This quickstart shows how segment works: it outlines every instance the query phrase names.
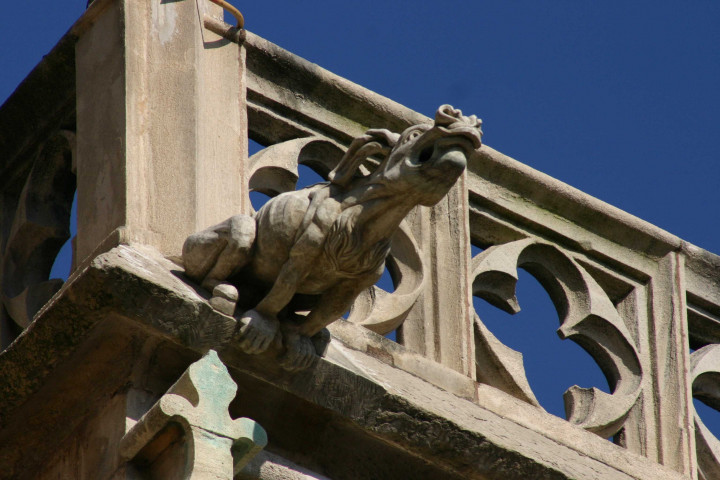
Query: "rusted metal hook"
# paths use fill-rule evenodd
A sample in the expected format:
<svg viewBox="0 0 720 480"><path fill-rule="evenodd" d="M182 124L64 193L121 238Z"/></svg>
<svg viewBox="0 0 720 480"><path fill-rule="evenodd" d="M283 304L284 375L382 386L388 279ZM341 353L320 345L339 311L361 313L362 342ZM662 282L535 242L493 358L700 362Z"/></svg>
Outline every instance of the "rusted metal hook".
<svg viewBox="0 0 720 480"><path fill-rule="evenodd" d="M237 22L237 29L241 31L244 27L244 18L241 12L235 7L224 0L210 0L211 2L220 6L234 16Z"/></svg>

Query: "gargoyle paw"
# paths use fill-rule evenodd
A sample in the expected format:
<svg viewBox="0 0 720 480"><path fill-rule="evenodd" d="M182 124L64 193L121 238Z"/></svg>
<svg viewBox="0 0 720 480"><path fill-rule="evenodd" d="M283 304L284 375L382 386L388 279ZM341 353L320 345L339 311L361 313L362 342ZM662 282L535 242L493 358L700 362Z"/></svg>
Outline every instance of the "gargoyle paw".
<svg viewBox="0 0 720 480"><path fill-rule="evenodd" d="M233 316L238 298L238 293L237 289L234 285L224 282L213 282L207 281L202 285L212 292L212 297L209 302L214 309L229 316Z"/></svg>
<svg viewBox="0 0 720 480"><path fill-rule="evenodd" d="M279 322L276 318L263 315L255 310L248 310L243 315L240 321L243 325L240 329L238 334L239 344L243 351L250 354L256 354L264 352L271 344L278 332Z"/></svg>
<svg viewBox="0 0 720 480"><path fill-rule="evenodd" d="M331 339L331 335L327 328L320 329L320 331L310 338L314 346L316 352L319 357L324 357Z"/></svg>
<svg viewBox="0 0 720 480"><path fill-rule="evenodd" d="M280 359L280 364L286 371L298 371L306 369L312 366L319 358L316 352L316 348L311 339L294 332L283 332L283 338L286 349L285 353Z"/></svg>

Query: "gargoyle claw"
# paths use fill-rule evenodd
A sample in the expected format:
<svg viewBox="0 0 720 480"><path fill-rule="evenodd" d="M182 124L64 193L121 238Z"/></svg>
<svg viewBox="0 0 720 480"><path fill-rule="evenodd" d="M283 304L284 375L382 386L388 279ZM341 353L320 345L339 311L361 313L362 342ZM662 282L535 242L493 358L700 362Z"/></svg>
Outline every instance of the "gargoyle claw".
<svg viewBox="0 0 720 480"><path fill-rule="evenodd" d="M331 339L331 335L327 328L324 328L310 338L311 342L312 342L315 349L316 353L319 357L323 357L327 351L327 349Z"/></svg>
<svg viewBox="0 0 720 480"><path fill-rule="evenodd" d="M249 354L255 354L264 352L271 344L278 332L279 322L276 318L264 316L255 310L249 310L243 314L241 320L242 326L239 331L238 339L240 340L239 345L243 351Z"/></svg>
<svg viewBox="0 0 720 480"><path fill-rule="evenodd" d="M306 369L314 365L318 358L315 346L310 338L294 333L290 333L284 332L284 342L286 349L285 354L280 359L280 364L286 371L298 371Z"/></svg>

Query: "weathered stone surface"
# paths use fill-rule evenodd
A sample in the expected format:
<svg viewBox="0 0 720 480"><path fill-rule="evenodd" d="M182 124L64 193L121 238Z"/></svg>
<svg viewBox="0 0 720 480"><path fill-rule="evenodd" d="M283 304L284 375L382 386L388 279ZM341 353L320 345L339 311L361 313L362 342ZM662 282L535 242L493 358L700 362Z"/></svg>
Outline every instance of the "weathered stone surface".
<svg viewBox="0 0 720 480"><path fill-rule="evenodd" d="M234 213L247 211L246 197L243 193L244 165L239 160L247 155L246 114L242 106L245 90L240 47L205 29L195 1L155 2L126 0L109 2L95 2L90 9L96 13L75 30L79 38L76 45L78 162L78 201L81 213L78 217L77 257L81 260L92 255L108 236L116 238L104 247L112 249L112 243L131 241L152 245L167 254L177 254L186 236ZM208 3L205 7L206 14L222 19L222 8Z"/></svg>
<svg viewBox="0 0 720 480"><path fill-rule="evenodd" d="M267 452L261 452L255 456L243 470L238 473L234 480L332 480L327 477L310 471L291 462L277 455Z"/></svg>

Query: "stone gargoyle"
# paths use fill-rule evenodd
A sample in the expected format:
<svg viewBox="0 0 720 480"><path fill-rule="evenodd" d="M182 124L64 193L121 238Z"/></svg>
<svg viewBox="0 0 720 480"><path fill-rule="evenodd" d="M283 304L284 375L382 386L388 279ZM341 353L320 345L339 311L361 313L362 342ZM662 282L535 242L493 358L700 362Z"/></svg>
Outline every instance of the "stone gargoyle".
<svg viewBox="0 0 720 480"><path fill-rule="evenodd" d="M474 116L467 116L445 104L436 111L434 125L422 124L409 127L400 135L384 129L372 129L354 140L326 182L274 197L253 215L236 215L219 224L187 237L182 252L186 275L212 292L211 305L228 316L243 310L238 337L241 348L247 353L262 353L275 341L285 350L280 362L288 371L308 368L323 350L329 336L325 327L342 316L361 292L377 282L383 271L392 236L410 210L418 205L433 206L443 198L465 169L468 155L481 146L481 121ZM358 175L360 166L369 156L379 156L383 161L367 176Z"/></svg>

